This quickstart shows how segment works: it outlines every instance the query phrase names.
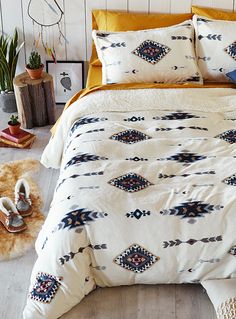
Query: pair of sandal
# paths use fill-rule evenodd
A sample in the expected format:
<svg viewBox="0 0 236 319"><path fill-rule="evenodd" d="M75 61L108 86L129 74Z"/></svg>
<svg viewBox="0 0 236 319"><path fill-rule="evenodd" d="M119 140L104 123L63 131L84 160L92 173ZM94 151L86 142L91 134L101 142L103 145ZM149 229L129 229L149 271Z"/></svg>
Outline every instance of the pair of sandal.
<svg viewBox="0 0 236 319"><path fill-rule="evenodd" d="M15 205L10 198L4 197L0 198L0 221L9 233L15 233L20 232L26 229L27 227L23 219L23 217L31 216L32 212L32 204L30 198L30 188L28 182L24 179L19 179L15 186Z"/></svg>

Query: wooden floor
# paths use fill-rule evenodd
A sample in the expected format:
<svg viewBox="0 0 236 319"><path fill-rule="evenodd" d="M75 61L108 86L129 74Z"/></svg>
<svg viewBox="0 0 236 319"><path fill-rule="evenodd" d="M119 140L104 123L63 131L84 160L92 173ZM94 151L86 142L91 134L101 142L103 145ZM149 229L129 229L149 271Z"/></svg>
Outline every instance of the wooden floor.
<svg viewBox="0 0 236 319"><path fill-rule="evenodd" d="M206 294L199 285L163 285L149 286L139 285L141 286L120 287L100 289L93 292L69 312L61 317L61 319L216 319L213 307L210 302ZM25 305L31 270L36 259L35 251L33 249L28 254L21 258L5 262L0 262L0 319L21 319L24 306ZM0 163L6 162L19 159L29 158L40 159L41 153L49 138L49 127L37 128L31 131L38 136L31 150L21 150L4 148L0 148ZM44 206L43 211L46 215L51 201L56 181L58 177L58 172L54 170L49 170L41 167L35 178L42 190L42 194L44 201ZM6 128L8 114L4 113L0 110L0 129Z"/></svg>

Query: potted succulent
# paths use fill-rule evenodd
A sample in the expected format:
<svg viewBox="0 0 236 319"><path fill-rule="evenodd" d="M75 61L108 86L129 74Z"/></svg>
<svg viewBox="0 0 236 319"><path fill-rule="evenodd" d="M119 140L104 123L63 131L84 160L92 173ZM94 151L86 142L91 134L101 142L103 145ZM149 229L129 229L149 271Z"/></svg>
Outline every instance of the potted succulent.
<svg viewBox="0 0 236 319"><path fill-rule="evenodd" d="M32 51L29 57L29 61L27 65L26 66L26 70L28 73L31 79L40 79L41 77L44 66L41 62L41 58L40 54L36 51Z"/></svg>
<svg viewBox="0 0 236 319"><path fill-rule="evenodd" d="M18 120L18 116L12 115L11 114L10 121L9 120L8 125L10 132L12 135L16 135L19 134L20 130L21 123Z"/></svg>
<svg viewBox="0 0 236 319"><path fill-rule="evenodd" d="M0 89L1 93L0 98L0 105L3 109L4 112L11 113L16 112L17 108L16 107L16 103L13 85L13 80L15 76L16 68L20 51L24 44L18 45L18 33L16 29L12 37L7 37L4 35L0 35Z"/></svg>

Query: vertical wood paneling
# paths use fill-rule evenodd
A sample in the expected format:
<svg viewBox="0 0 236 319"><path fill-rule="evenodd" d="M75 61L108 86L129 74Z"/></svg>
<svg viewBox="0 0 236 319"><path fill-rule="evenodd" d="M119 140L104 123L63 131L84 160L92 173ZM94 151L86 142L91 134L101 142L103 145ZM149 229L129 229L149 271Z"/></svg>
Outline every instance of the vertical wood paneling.
<svg viewBox="0 0 236 319"><path fill-rule="evenodd" d="M171 0L171 13L180 13L191 12L191 7L192 1L190 0Z"/></svg>
<svg viewBox="0 0 236 319"><path fill-rule="evenodd" d="M28 15L27 12L28 2L27 0L23 0L23 6L22 10L23 10L24 27L26 46L25 44L26 52L26 59L28 59L30 53L34 47L33 45L34 39L34 37L33 30L35 31L35 37L38 37L37 36L40 31L40 27L36 24L35 25L34 30L32 21ZM54 37L54 44L56 52L56 55L58 60L62 60L66 58L66 50L65 41L62 37L61 40L61 44L59 41L59 34L57 25L49 28L44 28L44 33L45 43L47 38L51 40L49 41L52 42ZM45 60L50 59L45 53L45 51L40 41L40 46L38 50L42 57L43 62L45 63ZM64 15L62 21L61 25L61 29L64 35L65 35L65 24ZM63 0L57 0L58 3L62 9L64 8L63 4ZM8 0L4 0L8 2L10 1Z"/></svg>
<svg viewBox="0 0 236 319"><path fill-rule="evenodd" d="M148 13L149 9L149 0L129 0L128 5L128 9L129 11L144 12Z"/></svg>
<svg viewBox="0 0 236 319"><path fill-rule="evenodd" d="M2 13L1 0L0 1L0 32L3 33L3 28L2 17Z"/></svg>
<svg viewBox="0 0 236 319"><path fill-rule="evenodd" d="M150 0L150 13L158 12L163 13L169 13L170 11L171 4L171 0Z"/></svg>
<svg viewBox="0 0 236 319"><path fill-rule="evenodd" d="M19 35L19 43L23 42L24 40L23 28L22 13L20 1L18 5L13 1L5 0L1 0L2 17L2 21L3 31L5 33L8 35L12 36L14 32L14 29L17 28ZM19 56L18 64L16 73L23 71L21 70L24 70L25 60L25 51L23 47ZM14 19L13 16L13 11L14 13Z"/></svg>
<svg viewBox="0 0 236 319"><path fill-rule="evenodd" d="M72 1L65 1L65 15L66 33L66 37L68 41L67 48L67 56L68 60L87 60L86 51L86 46L85 13L85 5L84 1L78 0L74 0Z"/></svg>
<svg viewBox="0 0 236 319"><path fill-rule="evenodd" d="M192 4L195 5L205 7L213 7L213 1L211 0L192 0Z"/></svg>
<svg viewBox="0 0 236 319"><path fill-rule="evenodd" d="M111 0L107 0L107 10L122 10L127 11L128 7L128 0L121 0L117 1ZM143 0L139 0L141 1Z"/></svg>
<svg viewBox="0 0 236 319"><path fill-rule="evenodd" d="M53 27L54 33L54 41L58 59L81 60L88 60L91 53L91 32L92 28L91 11L93 9L123 10L145 12L161 12L170 13L190 12L191 8L191 4L207 7L212 7L232 10L236 11L236 0L72 0L58 0L59 5L64 9L65 13L64 19L62 22L62 31L66 36L68 43L63 40L61 45L58 41L59 36L57 27ZM0 30L8 34L12 34L16 26L18 28L21 42L25 38L25 47L21 52L17 71L20 72L24 70L25 58L27 59L33 47L33 42L34 38L32 21L27 14L27 7L29 0L18 0L16 6L16 0L0 0ZM45 55L45 52L41 45L39 49L43 61L50 58ZM36 36L40 29L37 25L35 28ZM52 37L52 28L50 37Z"/></svg>
<svg viewBox="0 0 236 319"><path fill-rule="evenodd" d="M87 40L86 38L87 44L87 59L89 60L91 53L91 48L92 38L91 34L92 30L92 20L91 11L94 9L106 9L106 0L87 0L86 3L86 28Z"/></svg>
<svg viewBox="0 0 236 319"><path fill-rule="evenodd" d="M233 10L234 2L233 0L223 0L225 1L219 0L213 0L213 7L216 8L226 9Z"/></svg>

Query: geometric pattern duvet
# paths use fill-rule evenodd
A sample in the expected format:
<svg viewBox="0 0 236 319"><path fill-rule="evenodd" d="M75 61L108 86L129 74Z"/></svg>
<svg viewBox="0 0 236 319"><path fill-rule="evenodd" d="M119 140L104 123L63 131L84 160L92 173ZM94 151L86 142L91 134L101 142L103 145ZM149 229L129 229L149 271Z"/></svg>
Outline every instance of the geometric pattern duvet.
<svg viewBox="0 0 236 319"><path fill-rule="evenodd" d="M96 287L138 284L173 283L195 283L211 280L236 278L236 237L235 232L236 210L236 127L234 119L225 119L223 113L211 113L196 111L162 111L154 110L135 112L103 112L78 118L71 128L66 143L61 167L61 171L48 217L36 243L38 258L33 270L30 290L24 314L25 319L45 318L50 319L57 318L69 310ZM235 318L228 313L223 318Z"/></svg>

